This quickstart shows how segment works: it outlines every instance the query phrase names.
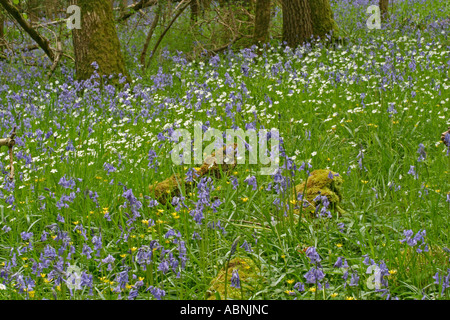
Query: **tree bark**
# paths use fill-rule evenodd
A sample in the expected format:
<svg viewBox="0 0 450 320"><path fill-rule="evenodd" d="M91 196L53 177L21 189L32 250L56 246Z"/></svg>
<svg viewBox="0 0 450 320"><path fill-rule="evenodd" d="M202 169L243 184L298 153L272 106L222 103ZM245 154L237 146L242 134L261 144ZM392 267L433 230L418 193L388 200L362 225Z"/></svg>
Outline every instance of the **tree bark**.
<svg viewBox="0 0 450 320"><path fill-rule="evenodd" d="M329 0L308 0L309 5L311 10L311 18L314 36L324 39L326 35L333 31L333 32L338 29L336 24L334 20L333 12L332 12Z"/></svg>
<svg viewBox="0 0 450 320"><path fill-rule="evenodd" d="M269 38L269 28L271 17L271 0L257 0L256 4L255 15L255 24L254 39L255 43L266 43Z"/></svg>
<svg viewBox="0 0 450 320"><path fill-rule="evenodd" d="M313 30L311 16L311 12L308 0L282 0L283 20L283 40L289 47L294 48L309 40L313 34Z"/></svg>
<svg viewBox="0 0 450 320"><path fill-rule="evenodd" d="M76 74L78 80L84 80L89 79L95 70L92 65L95 61L98 65L98 72L100 76L107 75L119 75L126 76L128 81L130 80L129 76L125 67L125 63L123 55L121 51L119 39L116 30L113 17L113 13L109 0L74 0L75 4L79 6L81 10L81 29L72 29L75 56Z"/></svg>
<svg viewBox="0 0 450 320"><path fill-rule="evenodd" d="M388 16L389 9L388 11L389 4L389 0L379 0L379 4L381 15L382 21L385 21Z"/></svg>
<svg viewBox="0 0 450 320"><path fill-rule="evenodd" d="M191 14L190 16L191 24L197 22L199 14L200 9L200 5L199 0L193 0L190 5Z"/></svg>
<svg viewBox="0 0 450 320"><path fill-rule="evenodd" d="M0 52L2 52L4 48L5 45L4 40L5 42L4 38L5 34L4 29L5 19L4 15L0 12Z"/></svg>

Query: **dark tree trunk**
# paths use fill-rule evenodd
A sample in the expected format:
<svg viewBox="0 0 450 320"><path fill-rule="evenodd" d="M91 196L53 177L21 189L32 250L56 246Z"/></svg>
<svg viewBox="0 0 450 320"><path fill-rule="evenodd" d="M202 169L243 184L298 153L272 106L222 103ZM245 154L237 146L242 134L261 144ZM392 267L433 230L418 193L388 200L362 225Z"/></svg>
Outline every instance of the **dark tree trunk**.
<svg viewBox="0 0 450 320"><path fill-rule="evenodd" d="M334 20L333 12L332 12L329 0L308 0L309 5L311 10L311 18L314 36L323 39L325 38L326 34L337 30L337 26Z"/></svg>
<svg viewBox="0 0 450 320"><path fill-rule="evenodd" d="M200 9L200 5L199 0L193 0L190 5L191 13L190 17L191 23L193 23L197 22L199 14Z"/></svg>
<svg viewBox="0 0 450 320"><path fill-rule="evenodd" d="M75 55L76 73L78 80L86 80L93 74L94 70L92 63L95 62L99 65L97 72L101 75L116 75L121 74L126 76L129 82L129 77L126 69L123 55L121 51L119 39L116 30L113 18L110 0L79 0L73 2L81 8L81 29L73 29L73 43Z"/></svg>
<svg viewBox="0 0 450 320"><path fill-rule="evenodd" d="M309 5L308 0L282 0L283 20L283 41L285 41L289 47L294 48L309 40L313 34L310 6Z"/></svg>
<svg viewBox="0 0 450 320"><path fill-rule="evenodd" d="M254 39L256 43L266 43L269 38L269 28L271 17L271 0L257 0L256 4L255 15L255 24Z"/></svg>
<svg viewBox="0 0 450 320"><path fill-rule="evenodd" d="M5 33L4 29L5 19L4 15L0 12L0 52L2 52L4 48L5 44L5 40L4 39Z"/></svg>
<svg viewBox="0 0 450 320"><path fill-rule="evenodd" d="M380 10L382 21L385 21L388 16L388 14L389 0L379 0L379 4Z"/></svg>

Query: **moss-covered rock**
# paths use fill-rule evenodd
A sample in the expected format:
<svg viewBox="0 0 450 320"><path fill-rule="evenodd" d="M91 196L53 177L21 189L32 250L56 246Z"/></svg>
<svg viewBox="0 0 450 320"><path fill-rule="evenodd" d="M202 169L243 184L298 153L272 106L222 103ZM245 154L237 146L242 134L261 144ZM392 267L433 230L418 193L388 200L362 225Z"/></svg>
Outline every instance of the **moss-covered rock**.
<svg viewBox="0 0 450 320"><path fill-rule="evenodd" d="M191 190L195 184L188 182L178 174L174 174L162 182L156 182L152 185L149 186L150 194L159 202L164 205L175 196L179 196L181 193L180 188ZM224 174L228 174L236 165L236 157L234 157L234 161L226 161L214 152L209 156L207 157L201 167L195 169L197 173L193 179L198 181L202 176L210 176L215 178L219 178ZM226 147L223 147L223 157L226 157ZM236 152L237 144L234 144L234 152Z"/></svg>
<svg viewBox="0 0 450 320"><path fill-rule="evenodd" d="M322 196L326 196L330 204L329 208L341 214L345 212L340 206L342 199L341 186L342 188L343 181L342 177L338 174L330 170L324 169L320 169L312 172L305 183L303 182L295 187L295 198L300 193L302 196L305 191L306 193L303 198L307 200L310 205L302 210L313 214L318 204L314 200L319 194ZM303 201L299 201L297 205L301 206ZM330 177L332 174L332 180Z"/></svg>
<svg viewBox="0 0 450 320"><path fill-rule="evenodd" d="M250 298L251 296L259 287L263 285L263 279L260 274L260 270L252 260L248 258L236 258L229 261L227 272L225 268L221 270L217 276L211 281L211 286L207 292L208 296L208 300L215 300L220 297L220 299L225 299L225 285L227 285L227 299L241 300ZM232 273L236 268L239 274L241 290L231 287L231 281ZM227 283L225 284L225 274L227 273Z"/></svg>

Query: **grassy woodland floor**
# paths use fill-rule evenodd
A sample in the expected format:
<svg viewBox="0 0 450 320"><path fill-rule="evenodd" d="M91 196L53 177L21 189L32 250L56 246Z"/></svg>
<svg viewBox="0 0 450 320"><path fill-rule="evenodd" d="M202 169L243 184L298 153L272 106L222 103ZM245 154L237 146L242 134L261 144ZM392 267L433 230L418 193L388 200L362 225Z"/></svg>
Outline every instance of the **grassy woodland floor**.
<svg viewBox="0 0 450 320"><path fill-rule="evenodd" d="M17 124L15 182L9 182L7 149L3 147L0 218L0 299L370 299L448 299L450 294L450 162L449 149L439 139L450 124L449 99L450 43L449 39L450 9L446 1L395 1L391 23L376 31L366 27L368 1L332 1L337 22L348 43L335 47L325 43L294 49L283 49L275 38L263 51L255 48L227 52L219 56L188 61L180 50L189 49L191 39L180 37L177 30L190 20L186 15L167 36L151 68L143 75L137 63L146 28L118 28L134 83L120 91L109 85L101 89L96 79L84 86L74 81L73 66L63 66L50 82L44 81L46 72L41 64L33 67L0 62L0 137L7 137ZM148 186L174 175L192 176L192 165L174 165L169 153L174 147L169 134L178 127L192 131L194 120L222 131L232 128L278 128L281 138L283 167L273 176L257 175L261 165L241 164L219 178L205 176L164 205L156 203ZM293 189L317 169L331 170L337 174L323 179L342 195L341 211L316 198L317 212L309 213ZM274 22L280 23L280 12Z"/></svg>

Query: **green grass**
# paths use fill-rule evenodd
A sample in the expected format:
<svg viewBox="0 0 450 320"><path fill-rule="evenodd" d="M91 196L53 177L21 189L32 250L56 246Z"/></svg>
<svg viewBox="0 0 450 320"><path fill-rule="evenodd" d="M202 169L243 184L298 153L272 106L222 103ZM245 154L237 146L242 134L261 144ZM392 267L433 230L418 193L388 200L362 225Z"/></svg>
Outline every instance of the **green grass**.
<svg viewBox="0 0 450 320"><path fill-rule="evenodd" d="M1 136L6 138L15 122L18 126L18 135L24 143L14 146L15 153L32 156L31 166L22 158L15 160L16 180L13 188L7 185L8 157L2 159L5 176L1 191L4 196L0 209L0 280L6 287L0 291L0 299L126 299L137 282L143 280L136 299L155 299L147 287L152 286L165 290L164 299L205 299L216 294L209 292L212 281L233 257L251 258L260 271L259 285L250 290L242 283L247 299L385 299L388 294L369 288L365 255L379 265L383 261L390 272L387 289L391 297L406 299L448 299L448 292L435 283L434 275L446 276L449 265L449 226L450 158L439 138L449 124L449 74L448 21L435 28L426 28L432 21L449 17L442 1L410 2L395 3L396 14L405 15L414 5L425 24L423 31L410 23L380 30L369 30L357 26L357 21L365 22L365 6L356 7L348 19L345 3L334 7L337 21L348 43L337 48L319 43L311 49L286 50L275 43L253 58L246 58L243 51L221 56L217 68L207 58L180 62L176 50L189 51L193 38L176 36L189 21L185 16L165 38L154 64L143 74L136 64L145 35L145 28L135 32L119 29L129 68L136 80L130 88L110 94L107 88L86 90L83 96L61 69L57 74L58 79L47 83L40 77L41 67L2 64L0 75L6 86L0 87L2 117ZM193 133L193 121L210 122L210 126L221 131L255 122L255 128L278 128L285 152L299 168L305 161L315 169L329 169L343 176L343 216L333 212L332 219L296 214L291 195L292 188L308 177L305 171L283 170L283 176L293 180L284 194L266 190L273 177L256 175L261 165L241 164L231 173L240 183L235 191L228 176L213 180L209 199L221 199L217 212L206 206L202 224L197 224L189 213L194 211L199 197L197 190L183 190L186 206L177 211L176 205L149 207L149 185L199 165L174 166L169 153L174 144L168 140L160 141L156 136L177 124ZM71 237L61 255L66 267L74 264L93 278L91 297L89 285L70 293L67 285L58 281L54 270L59 254L38 275L33 270L34 262L43 262L41 255L47 245L58 250L63 243L47 226L56 224ZM187 260L184 269L179 265L165 273L157 269L165 254L158 248L145 270L137 261L137 254L151 244L155 240L179 261L180 241L184 241ZM320 285L306 283L305 274L314 266L304 252L309 246L317 249L325 276ZM402 242L404 230L425 231L429 252L415 252L422 242L413 247ZM128 224L131 215L130 204L124 194L124 185L141 203L136 220ZM89 259L83 252L84 244L93 248L92 238L102 234L102 248ZM348 261L348 281L343 281L344 269L332 267L340 256ZM116 293L118 274L125 271L128 277L124 288ZM149 167L149 149L157 152L157 170ZM63 176L76 182L72 190L58 184ZM75 198L59 209L57 203L73 191ZM257 189L253 190L244 180L253 174L257 179ZM425 145L426 161L418 161L419 143ZM115 258L110 270L100 261L109 255ZM171 228L180 231L181 238L164 236ZM297 281L305 284L305 292L293 290ZM33 232L31 240L22 240L21 232ZM252 253L240 247L245 239L251 245ZM219 221L226 232L207 226ZM349 285L354 272L360 277L357 285ZM105 163L112 164L117 170L109 173L104 169ZM22 284L27 278L32 280L27 294ZM239 237L236 253L231 254L232 243ZM89 191L98 193L98 205L91 197ZM227 103L231 103L232 117L227 116ZM44 229L49 233L47 240L40 240ZM226 84L226 74L233 79L234 85ZM87 237L74 227L83 225ZM67 256L71 245L75 250L70 260ZM76 150L66 150L70 139ZM242 72L242 66L248 66L249 77ZM15 197L12 205L5 201L10 195ZM417 178L407 172L414 166ZM420 47L417 41L417 30L421 30ZM416 66L415 71L410 65L413 56ZM280 198L280 209L272 203ZM153 220L155 225L150 227L144 222ZM65 223L56 221L58 216L64 217ZM172 53L165 59L163 49ZM192 239L195 231L202 239ZM54 135L44 138L51 129ZM387 111L393 105L396 113ZM111 221L104 218L107 211Z"/></svg>

